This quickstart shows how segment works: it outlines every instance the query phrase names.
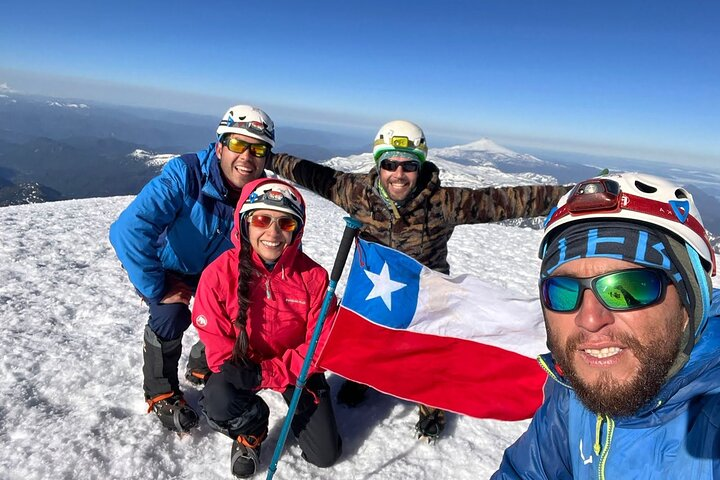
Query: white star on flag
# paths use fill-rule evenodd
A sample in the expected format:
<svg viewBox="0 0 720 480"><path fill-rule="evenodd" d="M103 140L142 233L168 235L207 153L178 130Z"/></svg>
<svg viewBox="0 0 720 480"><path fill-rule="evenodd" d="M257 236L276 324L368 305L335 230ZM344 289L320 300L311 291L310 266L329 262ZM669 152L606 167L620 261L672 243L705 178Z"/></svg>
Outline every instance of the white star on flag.
<svg viewBox="0 0 720 480"><path fill-rule="evenodd" d="M373 288L366 298L365 300L369 300L375 298L380 297L390 312L392 309L391 293L407 286L407 284L391 280L390 278L388 264L385 262L379 275L377 274L365 269L365 273L373 284Z"/></svg>

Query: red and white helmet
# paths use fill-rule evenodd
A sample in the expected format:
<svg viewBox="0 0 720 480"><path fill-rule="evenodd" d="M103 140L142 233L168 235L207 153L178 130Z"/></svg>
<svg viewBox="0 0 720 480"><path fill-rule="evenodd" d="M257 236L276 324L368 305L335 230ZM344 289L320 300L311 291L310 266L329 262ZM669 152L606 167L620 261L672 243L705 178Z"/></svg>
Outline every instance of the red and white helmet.
<svg viewBox="0 0 720 480"><path fill-rule="evenodd" d="M295 216L301 222L305 222L305 208L304 201L298 191L288 183L273 179L272 181L257 182L261 184L254 189L242 205L239 213L242 215L248 212L259 209L271 210L286 213Z"/></svg>
<svg viewBox="0 0 720 480"><path fill-rule="evenodd" d="M226 133L236 133L248 136L262 141L268 143L271 147L275 147L275 139L274 124L270 117L262 110L256 107L247 105L237 105L230 108L222 118L216 131L219 141Z"/></svg>
<svg viewBox="0 0 720 480"><path fill-rule="evenodd" d="M540 249L541 255L550 241L561 228L576 222L598 219L640 221L662 229L678 237L695 250L703 261L703 267L709 275L715 275L715 256L709 241L699 212L690 193L684 188L659 177L647 174L629 172L603 175L579 183L559 200L558 205L550 212L545 221L545 230Z"/></svg>

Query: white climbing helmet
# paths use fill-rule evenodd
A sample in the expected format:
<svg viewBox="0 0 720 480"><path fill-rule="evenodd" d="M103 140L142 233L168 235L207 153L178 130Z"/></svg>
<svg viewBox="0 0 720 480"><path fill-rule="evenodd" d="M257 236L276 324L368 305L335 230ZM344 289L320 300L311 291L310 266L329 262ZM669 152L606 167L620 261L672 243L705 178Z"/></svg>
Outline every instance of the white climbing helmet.
<svg viewBox="0 0 720 480"><path fill-rule="evenodd" d="M301 222L305 222L305 205L301 195L296 189L287 183L274 179L263 179L266 181L260 181L258 185L247 198L240 209L240 214L243 215L251 211L259 209L271 210L286 213L295 216Z"/></svg>
<svg viewBox="0 0 720 480"><path fill-rule="evenodd" d="M237 105L230 108L222 118L216 131L219 141L224 134L232 133L236 133L248 136L262 141L268 143L271 147L275 147L275 139L274 124L270 117L262 110L256 107L247 105Z"/></svg>
<svg viewBox="0 0 720 480"><path fill-rule="evenodd" d="M559 200L558 204L548 215L545 221L545 230L540 249L542 255L546 246L556 233L573 223L593 219L626 219L644 222L674 234L695 250L703 260L703 266L708 274L715 275L715 256L707 236L702 219L691 194L684 188L659 177L647 174L629 172L627 173L614 173L592 178L579 183Z"/></svg>
<svg viewBox="0 0 720 480"><path fill-rule="evenodd" d="M411 122L403 120L397 120L386 123L382 126L375 137L373 152L374 159L377 161L381 154L386 151L395 150L409 152L415 154L419 159L421 163L425 161L428 150L424 133L422 129L417 125Z"/></svg>

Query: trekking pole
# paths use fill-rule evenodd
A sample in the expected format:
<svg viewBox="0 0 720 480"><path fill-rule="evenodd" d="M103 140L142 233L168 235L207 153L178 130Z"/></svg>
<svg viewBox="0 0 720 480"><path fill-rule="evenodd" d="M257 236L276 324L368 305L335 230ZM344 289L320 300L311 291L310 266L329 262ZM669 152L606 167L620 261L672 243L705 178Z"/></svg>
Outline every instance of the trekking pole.
<svg viewBox="0 0 720 480"><path fill-rule="evenodd" d="M306 357L303 363L280 435L268 471L266 480L271 480L277 468L277 464L281 455L300 396L307 379L307 375L328 310L334 294L335 289L340 278L352 243L362 223L352 217L344 217L346 225L330 277L326 295L309 346Z"/></svg>

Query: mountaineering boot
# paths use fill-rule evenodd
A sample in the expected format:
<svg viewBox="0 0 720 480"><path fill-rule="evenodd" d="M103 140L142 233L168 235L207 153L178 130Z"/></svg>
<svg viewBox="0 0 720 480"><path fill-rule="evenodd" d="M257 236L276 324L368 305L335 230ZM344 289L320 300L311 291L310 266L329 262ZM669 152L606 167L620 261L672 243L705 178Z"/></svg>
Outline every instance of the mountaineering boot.
<svg viewBox="0 0 720 480"><path fill-rule="evenodd" d="M338 403L347 405L349 407L354 407L361 403L365 399L365 394L369 387L366 385L347 380L342 385L337 395L337 399Z"/></svg>
<svg viewBox="0 0 720 480"><path fill-rule="evenodd" d="M182 336L176 339L165 340L159 337L148 326L145 327L143 350L143 374L144 378L143 387L148 407L148 412L154 411L163 425L167 428L179 433L187 432L198 424L198 416L191 407L187 405L179 388L178 365L182 347Z"/></svg>
<svg viewBox="0 0 720 480"><path fill-rule="evenodd" d="M189 431L198 425L198 416L194 410L188 406L181 393L168 393L147 400L148 406L148 413L153 410L163 425L170 430L179 433L184 433Z"/></svg>
<svg viewBox="0 0 720 480"><path fill-rule="evenodd" d="M427 440L428 443L432 443L436 441L444 429L446 421L444 411L423 405L419 405L419 420L416 424L415 428L418 438Z"/></svg>
<svg viewBox="0 0 720 480"><path fill-rule="evenodd" d="M185 378L191 383L196 386L201 386L205 384L212 373L208 366L205 354L205 346L200 340L191 347L187 364L187 368L185 374Z"/></svg>
<svg viewBox="0 0 720 480"><path fill-rule="evenodd" d="M255 474L259 463L259 459L261 448L261 444L265 437L265 433L259 437L248 435L239 435L233 443L231 451L231 470L233 475L238 478L248 478Z"/></svg>

